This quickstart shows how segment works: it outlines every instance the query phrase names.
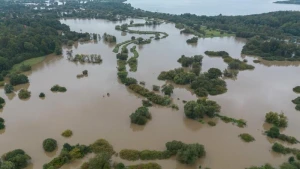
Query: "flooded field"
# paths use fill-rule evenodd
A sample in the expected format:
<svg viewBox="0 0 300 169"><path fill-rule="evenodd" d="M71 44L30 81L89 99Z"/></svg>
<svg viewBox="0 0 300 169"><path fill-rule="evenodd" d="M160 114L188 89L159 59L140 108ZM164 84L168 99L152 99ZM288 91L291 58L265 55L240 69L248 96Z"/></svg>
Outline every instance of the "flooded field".
<svg viewBox="0 0 300 169"><path fill-rule="evenodd" d="M63 56L47 56L44 61L33 67L32 71L28 72L30 84L16 87L16 89L27 88L31 93L31 99L24 101L19 99L16 94L6 96L1 89L1 96L7 100L1 115L5 120L6 129L0 133L1 154L17 148L24 149L32 158L32 165L27 168L40 169L42 165L58 155L63 144L67 142L71 144L89 144L100 138L106 139L113 145L116 153L125 148L141 150L145 149L160 150L165 150L165 143L174 140L178 140L188 143L199 143L204 145L207 153L205 158L198 161L196 165L189 166L178 163L174 158L156 161L165 169L196 169L199 165L215 169L239 169L255 165L261 165L267 162L276 166L287 160L288 156L282 156L271 152L272 140L263 135L263 131L271 126L264 124L264 116L268 111L284 112L289 120L288 126L282 133L300 138L298 131L300 118L300 113L296 111L291 100L298 96L291 89L300 84L299 70L299 63L275 62L264 62L257 64L253 63L254 57L240 56L245 40L232 37L198 39L198 45L188 45L185 41L193 36L181 34L174 24L163 24L158 26L138 27L131 29L167 32L169 36L158 41L154 40L150 44L138 46L137 49L139 53L137 72L130 72L129 76L133 77L140 81L145 81L147 89L151 89L153 85L163 85L166 81L158 81L159 72L181 67L177 60L182 55L190 56L198 54L204 55L202 71L206 71L210 68L215 67L223 70L228 66L221 58L209 57L203 53L207 50L226 50L232 57L241 59L246 58L249 64L255 65L255 69L251 71L240 71L236 80L226 79L228 90L226 94L208 97L222 106L220 114L229 116L237 119L244 118L247 122L247 127L243 128L215 119L217 126L213 127L193 120L187 119L184 114L182 100L194 100L198 98L184 86L176 86L172 96L174 103L178 104L180 111L175 111L170 108L156 106L149 108L153 118L143 127L131 124L129 116L137 107L141 106L142 97L135 94L119 82L117 75L117 65L116 54L112 52L114 45L102 41L87 43L77 43L71 48L63 47ZM125 34L115 30L115 26L122 23L102 20L93 20L68 19L60 21L70 26L70 30L101 34L107 33L117 36L117 43L129 40L132 36L140 37L136 34ZM66 51L72 49L74 54L100 54L103 60L102 64L75 63L67 60ZM42 147L42 141L47 138L55 138L58 142L58 150L51 154L46 154ZM238 136L242 133L248 133L254 136L256 141L249 143L242 142ZM55 83L67 88L67 93L54 93L49 90ZM61 167L64 169L79 168L84 159ZM74 134L71 138L63 138L60 134L67 129L71 129ZM89 71L89 76L79 79L75 76L85 69ZM140 163L140 161L130 162L114 157L113 161L121 161L127 164L133 164ZM47 94L45 100L38 97L40 92ZM135 20L135 23L141 23L145 20ZM142 37L149 37L149 35L142 35ZM106 94L110 92L110 98Z"/></svg>

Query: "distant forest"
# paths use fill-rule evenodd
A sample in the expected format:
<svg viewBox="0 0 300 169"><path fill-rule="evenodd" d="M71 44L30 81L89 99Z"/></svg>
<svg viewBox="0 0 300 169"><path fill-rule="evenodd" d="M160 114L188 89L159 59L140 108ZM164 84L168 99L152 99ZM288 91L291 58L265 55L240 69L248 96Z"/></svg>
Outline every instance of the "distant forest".
<svg viewBox="0 0 300 169"><path fill-rule="evenodd" d="M285 1L277 1L273 3L286 4L299 4L300 6L300 0L289 0Z"/></svg>

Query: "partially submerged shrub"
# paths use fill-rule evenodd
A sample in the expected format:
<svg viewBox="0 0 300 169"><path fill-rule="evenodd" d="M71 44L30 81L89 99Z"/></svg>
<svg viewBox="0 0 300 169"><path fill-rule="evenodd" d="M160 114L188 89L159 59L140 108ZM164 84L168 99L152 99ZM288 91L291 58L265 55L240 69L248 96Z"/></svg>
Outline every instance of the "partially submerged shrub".
<svg viewBox="0 0 300 169"><path fill-rule="evenodd" d="M40 98L44 98L45 96L45 95L42 91L39 95Z"/></svg>
<svg viewBox="0 0 300 169"><path fill-rule="evenodd" d="M293 88L293 91L297 93L300 93L300 86L297 86Z"/></svg>
<svg viewBox="0 0 300 169"><path fill-rule="evenodd" d="M73 133L72 131L68 129L69 130L65 130L61 135L65 137L70 137L74 134Z"/></svg>
<svg viewBox="0 0 300 169"><path fill-rule="evenodd" d="M120 156L120 158L131 161L134 161L139 160L139 151L136 150L124 149L122 150L121 150L119 154Z"/></svg>
<svg viewBox="0 0 300 169"><path fill-rule="evenodd" d="M51 89L52 92L65 92L68 90L66 88L58 85L54 85Z"/></svg>
<svg viewBox="0 0 300 169"><path fill-rule="evenodd" d="M185 104L184 109L185 116L192 119L196 119L203 118L205 114L206 115L209 117L213 117L217 114L216 113L220 112L221 107L214 101L203 99L199 99L196 101L190 101Z"/></svg>
<svg viewBox="0 0 300 169"><path fill-rule="evenodd" d="M254 137L247 133L243 133L239 135L240 138L246 142L251 142L255 141L255 138Z"/></svg>
<svg viewBox="0 0 300 169"><path fill-rule="evenodd" d="M107 140L103 139L100 139L94 142L94 143L90 145L91 151L95 153L105 152L111 155L114 153L113 147L112 146Z"/></svg>
<svg viewBox="0 0 300 169"><path fill-rule="evenodd" d="M153 91L159 91L160 90L160 86L154 85L153 86Z"/></svg>
<svg viewBox="0 0 300 169"><path fill-rule="evenodd" d="M10 84L5 84L4 89L6 94L12 93L14 91L14 87Z"/></svg>
<svg viewBox="0 0 300 169"><path fill-rule="evenodd" d="M43 147L46 152L53 152L57 147L57 141L51 138L47 138L49 139L45 139L43 142Z"/></svg>
<svg viewBox="0 0 300 169"><path fill-rule="evenodd" d="M7 153L2 156L2 160L5 161L10 162L14 164L15 168L16 169L26 168L28 165L29 161L31 158L30 156L26 154L24 150L20 149L16 149ZM2 165L1 168L3 167Z"/></svg>
<svg viewBox="0 0 300 169"><path fill-rule="evenodd" d="M283 113L279 114L276 112L271 112L267 113L265 117L265 121L268 123L273 124L278 127L287 127L288 122L287 119L287 118Z"/></svg>
<svg viewBox="0 0 300 169"><path fill-rule="evenodd" d="M173 93L174 87L172 84L167 84L169 85L163 85L162 87L162 91L164 94L169 96Z"/></svg>
<svg viewBox="0 0 300 169"><path fill-rule="evenodd" d="M28 83L29 81L27 76L22 74L12 74L10 77L10 84L14 86L16 85Z"/></svg>
<svg viewBox="0 0 300 169"><path fill-rule="evenodd" d="M88 75L88 72L89 71L85 70L81 73L84 75Z"/></svg>
<svg viewBox="0 0 300 169"><path fill-rule="evenodd" d="M150 107L154 105L150 102L152 101L146 100L142 100L142 103L144 107Z"/></svg>
<svg viewBox="0 0 300 169"><path fill-rule="evenodd" d="M148 108L143 106L144 107L139 107L135 112L130 115L131 123L132 123L140 125L145 125L147 123L148 119L151 119L151 115Z"/></svg>
<svg viewBox="0 0 300 169"><path fill-rule="evenodd" d="M216 126L216 123L212 121L208 121L208 125L212 126Z"/></svg>
<svg viewBox="0 0 300 169"><path fill-rule="evenodd" d="M26 99L30 97L31 96L31 92L25 89L21 89L18 94L18 97L21 99Z"/></svg>

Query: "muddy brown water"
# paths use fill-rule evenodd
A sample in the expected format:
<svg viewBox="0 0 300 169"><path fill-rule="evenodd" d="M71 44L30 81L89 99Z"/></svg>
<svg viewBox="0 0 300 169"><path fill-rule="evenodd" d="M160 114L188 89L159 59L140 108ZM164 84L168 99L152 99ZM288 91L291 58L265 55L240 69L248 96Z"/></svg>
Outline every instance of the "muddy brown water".
<svg viewBox="0 0 300 169"><path fill-rule="evenodd" d="M174 140L178 140L188 143L199 143L204 145L207 152L206 157L201 159L195 165L189 166L177 163L175 158L155 161L165 169L196 169L199 165L216 169L239 169L255 165L261 165L267 162L276 166L287 160L288 156L279 155L271 152L271 146L274 141L267 138L261 133L270 127L264 123L265 113L272 111L283 112L288 116L289 122L288 126L282 133L294 136L299 139L300 113L294 109L295 105L290 101L298 96L291 89L300 84L298 63L265 62L258 64L253 63L254 57L241 56L241 50L246 40L231 37L199 39L198 44L193 46L185 42L191 35L180 34L173 24L163 24L159 26L142 27L131 29L166 31L170 37L137 47L139 54L137 72L131 72L130 75L140 81L146 81L146 87L150 89L153 84L162 85L166 82L157 80L157 76L162 71L181 67L177 60L182 54L189 56L203 53L207 50L227 50L233 58L246 58L249 64L253 64L256 68L251 71L241 71L236 80L226 79L228 90L226 94L208 97L222 105L221 114L236 118L244 118L247 122L247 128L241 128L214 118L218 125L213 127L185 118L182 100L195 100L196 96L183 86L177 86L172 97L180 109L179 111L157 106L150 108L153 118L143 127L130 124L129 116L137 107L141 106L142 97L136 95L119 82L117 76L117 64L113 46L105 43L101 40L96 43L79 43L73 46L73 54L101 54L104 63L98 64L88 64L74 63L67 60L66 55L67 48L63 47L63 56L49 56L41 63L33 67L32 71L28 72L30 84L19 86L15 89L26 88L31 91L31 98L25 101L18 99L17 94L7 95L1 89L1 96L5 98L7 103L0 114L5 120L6 129L0 133L0 154L19 148L24 149L32 158L32 165L27 168L40 169L42 165L58 155L64 143L77 144L89 144L100 138L107 139L114 147L117 152L125 148L142 150L144 149L165 150L165 143ZM117 36L117 41L121 42L130 39L132 34L125 35L118 31L114 30L115 25L121 23L102 20L91 20L69 19L60 21L69 25L72 30L86 32L102 34L106 32ZM222 59L205 56L203 60L202 72L212 67L216 67L223 70L227 66ZM42 148L42 141L47 138L55 138L58 142L58 150L53 153L45 153ZM245 143L237 136L242 133L249 133L255 137L256 141L251 143ZM50 88L56 84L67 87L67 93L51 93ZM67 169L79 168L82 162L89 159L87 158L61 167ZM60 134L67 129L71 129L74 134L71 138L63 138ZM89 71L89 76L77 80L76 75L80 73L85 69ZM130 162L114 157L114 161L121 161L128 165L140 163L140 161ZM47 97L43 100L38 98L39 92L44 92ZM288 146L300 148L300 145ZM143 22L143 20L135 20L135 22ZM105 96L110 92L110 97Z"/></svg>

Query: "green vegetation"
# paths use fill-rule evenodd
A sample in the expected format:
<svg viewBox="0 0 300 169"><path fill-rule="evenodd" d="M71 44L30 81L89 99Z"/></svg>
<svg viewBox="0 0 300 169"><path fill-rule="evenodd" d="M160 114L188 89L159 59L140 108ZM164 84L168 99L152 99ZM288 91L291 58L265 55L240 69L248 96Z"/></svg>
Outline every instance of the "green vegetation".
<svg viewBox="0 0 300 169"><path fill-rule="evenodd" d="M208 125L212 126L216 126L216 123L212 121L208 121Z"/></svg>
<svg viewBox="0 0 300 169"><path fill-rule="evenodd" d="M298 155L300 152L300 150L296 148L292 148L284 147L282 144L278 143L274 143L272 147L272 150L275 152L283 154L291 154L291 153L295 155Z"/></svg>
<svg viewBox="0 0 300 169"><path fill-rule="evenodd" d="M159 164L155 163L145 163L147 164L143 164L131 165L127 166L127 169L161 169L161 166Z"/></svg>
<svg viewBox="0 0 300 169"><path fill-rule="evenodd" d="M128 86L129 88L130 89L138 94L139 94L145 97L152 102L159 105L165 106L170 104L171 103L171 99L167 96L163 96L156 94L141 86L136 84L132 84Z"/></svg>
<svg viewBox="0 0 300 169"><path fill-rule="evenodd" d="M39 95L40 98L44 98L45 96L45 95L42 91Z"/></svg>
<svg viewBox="0 0 300 169"><path fill-rule="evenodd" d="M162 86L162 92L166 95L171 96L172 92L173 94L174 86L171 84L166 84Z"/></svg>
<svg viewBox="0 0 300 169"><path fill-rule="evenodd" d="M18 97L21 99L26 99L30 97L31 96L31 92L26 89L21 89L18 94Z"/></svg>
<svg viewBox="0 0 300 169"><path fill-rule="evenodd" d="M247 133L243 133L239 135L240 138L246 142L251 142L255 141L255 138L254 137Z"/></svg>
<svg viewBox="0 0 300 169"><path fill-rule="evenodd" d="M51 87L51 91L54 92L65 92L68 90L66 88L58 85L53 85L55 86Z"/></svg>
<svg viewBox="0 0 300 169"><path fill-rule="evenodd" d="M248 169L276 169L269 164L266 164L260 167L257 167L253 166L249 168L245 168Z"/></svg>
<svg viewBox="0 0 300 169"><path fill-rule="evenodd" d="M275 126L271 127L268 131L264 132L266 133L268 137L280 139L280 140L285 141L289 143L294 144L299 143L299 142L295 137L284 135L286 134L281 134L278 127L273 127Z"/></svg>
<svg viewBox="0 0 300 169"><path fill-rule="evenodd" d="M234 124L237 124L237 126L242 128L246 126L247 124L245 120L244 119L240 119L238 120L230 117L224 116L218 114L215 116L217 116L223 121L226 123L229 123L230 122Z"/></svg>
<svg viewBox="0 0 300 169"><path fill-rule="evenodd" d="M144 107L150 107L154 105L150 102L152 101L146 100L142 100L142 103Z"/></svg>
<svg viewBox="0 0 300 169"><path fill-rule="evenodd" d="M139 155L140 152L136 150L122 149L124 150L121 150L119 154L120 156L120 158L127 160L134 161L138 160L140 158Z"/></svg>
<svg viewBox="0 0 300 169"><path fill-rule="evenodd" d="M131 123L132 123L140 125L145 125L150 118L151 120L151 115L148 108L143 106L144 107L139 107L135 112L130 115Z"/></svg>
<svg viewBox="0 0 300 169"><path fill-rule="evenodd" d="M43 147L46 152L53 152L57 147L57 141L51 138L48 138L44 140L43 143Z"/></svg>
<svg viewBox="0 0 300 169"><path fill-rule="evenodd" d="M5 93L8 94L12 93L14 91L14 87L10 84L5 84L4 89Z"/></svg>
<svg viewBox="0 0 300 169"><path fill-rule="evenodd" d="M206 115L211 118L215 116L216 114L220 112L221 107L214 101L203 99L199 99L196 101L191 101L187 102L184 106L184 112L186 116L186 117L197 120L203 118L205 114Z"/></svg>
<svg viewBox="0 0 300 169"><path fill-rule="evenodd" d="M72 131L68 129L69 130L65 130L61 135L65 137L70 137L74 134L73 133Z"/></svg>
<svg viewBox="0 0 300 169"><path fill-rule="evenodd" d="M100 139L96 140L92 145L91 143L90 148L92 152L97 154L98 153L105 152L111 155L113 155L115 153L112 146L107 140L103 139Z"/></svg>
<svg viewBox="0 0 300 169"><path fill-rule="evenodd" d="M112 43L116 43L116 41L117 41L115 36L105 33L104 32L103 39L107 42Z"/></svg>
<svg viewBox="0 0 300 169"><path fill-rule="evenodd" d="M275 125L277 127L283 127L283 128L287 127L288 123L287 117L282 113L278 114L277 112L270 112L266 114L265 117L265 122Z"/></svg>
<svg viewBox="0 0 300 169"><path fill-rule="evenodd" d="M31 158L30 156L26 154L24 150L20 149L15 149L15 150L8 152L2 156L2 161L0 163L0 168L3 169L19 169L26 168L28 165Z"/></svg>
<svg viewBox="0 0 300 169"><path fill-rule="evenodd" d="M137 66L138 62L137 59L139 56L138 52L136 50L136 46L134 46L129 50L135 55L133 56L127 61L128 65L129 63L130 71L135 72L137 71Z"/></svg>
<svg viewBox="0 0 300 169"><path fill-rule="evenodd" d="M192 64L197 63L201 64L199 66L203 65L202 64L203 56L201 55L196 55L191 57L187 57L184 55L182 55L181 58L180 58L177 60L180 64L181 62L182 67L189 67L193 65L194 68L194 65Z"/></svg>
<svg viewBox="0 0 300 169"><path fill-rule="evenodd" d="M197 43L198 41L198 37L194 37L192 38L187 40L186 42L189 43Z"/></svg>
<svg viewBox="0 0 300 169"><path fill-rule="evenodd" d="M3 107L3 104L5 104L5 98L4 100L1 96L0 98L0 107Z"/></svg>
<svg viewBox="0 0 300 169"><path fill-rule="evenodd" d="M229 56L229 53L225 51L205 51L205 54L209 56L216 56L225 57Z"/></svg>
<svg viewBox="0 0 300 169"><path fill-rule="evenodd" d="M223 76L225 77L232 78L236 78L239 72L238 70L229 69L225 69L223 72Z"/></svg>
<svg viewBox="0 0 300 169"><path fill-rule="evenodd" d="M0 117L0 130L5 129L5 123L4 125L5 121L4 119Z"/></svg>
<svg viewBox="0 0 300 169"><path fill-rule="evenodd" d="M174 104L173 105L172 103L171 108L175 110L179 110L179 109L178 105Z"/></svg>
<svg viewBox="0 0 300 169"><path fill-rule="evenodd" d="M295 109L299 111L300 111L300 97L298 97L293 100L292 101L295 105L296 103L296 105Z"/></svg>
<svg viewBox="0 0 300 169"><path fill-rule="evenodd" d="M276 1L273 3L286 4L300 4L300 0L288 0L284 1Z"/></svg>
<svg viewBox="0 0 300 169"><path fill-rule="evenodd" d="M88 54L90 55L84 54L76 54L74 58L73 59L72 55L69 55L68 59L74 62L90 63L101 63L103 61L101 57L101 55L93 54Z"/></svg>
<svg viewBox="0 0 300 169"><path fill-rule="evenodd" d="M160 91L160 86L154 85L153 86L153 91Z"/></svg>
<svg viewBox="0 0 300 169"><path fill-rule="evenodd" d="M69 145L71 144L65 143L58 157L56 157L48 163L47 163L43 165L43 169L48 169L52 168L57 169L63 166L64 164L69 163L74 160L83 158L86 154L90 153L91 151L89 146L81 145L78 144L74 146Z"/></svg>
<svg viewBox="0 0 300 169"><path fill-rule="evenodd" d="M31 70L31 67L36 64L42 62L45 58L43 55L42 57L38 57L25 60L20 63L16 64L11 68L10 72L13 73L18 73L27 71Z"/></svg>
<svg viewBox="0 0 300 169"><path fill-rule="evenodd" d="M259 56L266 60L275 60L282 61L286 60L291 61L295 61L300 60L300 47L295 43L289 43L283 40L275 40L277 39L266 40L261 38L255 37L249 40L243 48L242 53L245 54Z"/></svg>
<svg viewBox="0 0 300 169"><path fill-rule="evenodd" d="M28 77L26 75L20 74L13 74L11 75L10 76L10 84L14 86L17 85L21 84L25 84L29 82Z"/></svg>
<svg viewBox="0 0 300 169"><path fill-rule="evenodd" d="M127 44L133 43L133 40L129 40L125 41L121 43L116 44L115 48L113 50L114 53L118 53L120 46Z"/></svg>
<svg viewBox="0 0 300 169"><path fill-rule="evenodd" d="M293 88L293 91L297 93L300 93L300 86L297 86Z"/></svg>

